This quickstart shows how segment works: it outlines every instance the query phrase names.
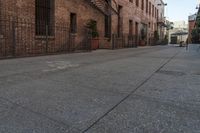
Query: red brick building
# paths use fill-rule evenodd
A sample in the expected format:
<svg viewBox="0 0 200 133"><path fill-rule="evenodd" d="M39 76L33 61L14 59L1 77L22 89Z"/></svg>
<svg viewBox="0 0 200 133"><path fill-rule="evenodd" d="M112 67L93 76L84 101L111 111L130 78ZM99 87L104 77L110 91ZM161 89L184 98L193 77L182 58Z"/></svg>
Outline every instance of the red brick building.
<svg viewBox="0 0 200 133"><path fill-rule="evenodd" d="M5 28L1 32L1 41L0 54L13 54L13 52L20 55L22 52L26 52L22 54L33 54L49 52L56 52L62 49L64 51L69 48L70 42L74 44L73 47L78 48L79 46L83 46L87 38L87 30L86 26L89 20L93 20L97 22L97 29L99 34L99 38L103 38L105 35L105 12L104 8L110 9L108 2L104 1L98 5L100 3L94 3L89 0L32 0L7 0L5 1L1 0L1 9L0 7L1 15L1 29ZM15 38L15 42L13 42L13 35ZM11 32L15 31L11 36Z"/></svg>
<svg viewBox="0 0 200 133"><path fill-rule="evenodd" d="M81 49L84 47L89 47L90 32L87 27L89 20L96 22L96 27L98 34L99 48L111 48L114 46L120 47L131 46L138 44L145 45L150 45L155 31L158 30L159 25L165 23L161 20L164 15L160 9L160 4L163 4L162 0L5 0L0 0L0 56L27 55L41 54L74 51L76 49ZM143 40L143 43L140 41Z"/></svg>
<svg viewBox="0 0 200 133"><path fill-rule="evenodd" d="M120 12L119 13L122 19L121 30L122 33L127 34L132 34L138 37L139 40L144 39L145 43L145 44L138 43L142 45L151 45L152 42L151 41L154 37L154 32L158 30L159 30L160 35L164 32L163 27L165 23L164 18L164 7L165 5L162 0L119 0L118 3L120 8ZM144 34L146 35L141 35ZM162 28L162 32L161 30Z"/></svg>
<svg viewBox="0 0 200 133"><path fill-rule="evenodd" d="M192 43L192 39L191 41L192 37L191 39L192 34L191 36L192 31L195 27L196 21L196 14L189 16L188 21L189 28L188 39L188 43Z"/></svg>

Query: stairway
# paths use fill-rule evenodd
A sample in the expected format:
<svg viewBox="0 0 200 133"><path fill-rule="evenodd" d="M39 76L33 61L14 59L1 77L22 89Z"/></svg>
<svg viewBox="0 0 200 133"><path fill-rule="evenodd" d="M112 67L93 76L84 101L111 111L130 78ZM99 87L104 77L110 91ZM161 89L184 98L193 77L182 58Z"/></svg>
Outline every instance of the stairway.
<svg viewBox="0 0 200 133"><path fill-rule="evenodd" d="M99 10L106 15L110 15L111 13L111 9L109 4L107 0L89 0L91 4L97 8Z"/></svg>

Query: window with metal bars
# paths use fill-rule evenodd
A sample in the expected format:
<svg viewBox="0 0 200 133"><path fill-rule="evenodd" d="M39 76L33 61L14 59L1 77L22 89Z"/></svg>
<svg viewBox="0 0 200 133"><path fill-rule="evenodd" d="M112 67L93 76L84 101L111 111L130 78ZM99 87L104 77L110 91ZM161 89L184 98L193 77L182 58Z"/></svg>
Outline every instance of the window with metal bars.
<svg viewBox="0 0 200 133"><path fill-rule="evenodd" d="M146 0L146 13L148 13L148 0Z"/></svg>
<svg viewBox="0 0 200 133"><path fill-rule="evenodd" d="M36 31L36 35L43 36L43 35L47 35L51 36L54 35L53 27L54 25L54 0L35 0L35 21Z"/></svg>
<svg viewBox="0 0 200 133"><path fill-rule="evenodd" d="M152 5L152 17L154 17L154 12L155 14L154 9L154 5Z"/></svg>
<svg viewBox="0 0 200 133"><path fill-rule="evenodd" d="M133 34L133 20L129 20L129 35L132 36Z"/></svg>
<svg viewBox="0 0 200 133"><path fill-rule="evenodd" d="M141 7L142 10L144 10L144 0L142 0Z"/></svg>
<svg viewBox="0 0 200 133"><path fill-rule="evenodd" d="M151 2L149 2L149 15L151 15L151 6L152 8Z"/></svg>
<svg viewBox="0 0 200 133"><path fill-rule="evenodd" d="M136 0L136 5L138 8L139 4L139 0Z"/></svg>
<svg viewBox="0 0 200 133"><path fill-rule="evenodd" d="M70 16L70 25L71 33L77 33L77 15L75 13L71 13Z"/></svg>
<svg viewBox="0 0 200 133"><path fill-rule="evenodd" d="M111 36L111 16L105 15L105 37L110 38Z"/></svg>

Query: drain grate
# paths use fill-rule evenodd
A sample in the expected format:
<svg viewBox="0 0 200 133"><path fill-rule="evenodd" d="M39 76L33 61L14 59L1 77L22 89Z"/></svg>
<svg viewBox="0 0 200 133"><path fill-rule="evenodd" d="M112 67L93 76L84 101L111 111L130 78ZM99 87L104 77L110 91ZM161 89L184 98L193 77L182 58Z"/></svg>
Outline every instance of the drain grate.
<svg viewBox="0 0 200 133"><path fill-rule="evenodd" d="M156 73L158 73L167 75L176 76L182 76L187 75L183 72L177 71L171 71L165 70L161 70Z"/></svg>

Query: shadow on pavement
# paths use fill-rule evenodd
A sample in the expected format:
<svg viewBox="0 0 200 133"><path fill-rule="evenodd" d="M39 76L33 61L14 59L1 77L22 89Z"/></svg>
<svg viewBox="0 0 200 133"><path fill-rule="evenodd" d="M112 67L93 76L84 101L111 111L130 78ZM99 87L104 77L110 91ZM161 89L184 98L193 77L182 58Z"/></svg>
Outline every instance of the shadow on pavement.
<svg viewBox="0 0 200 133"><path fill-rule="evenodd" d="M200 44L189 44L188 47L188 51L191 52L200 52Z"/></svg>

